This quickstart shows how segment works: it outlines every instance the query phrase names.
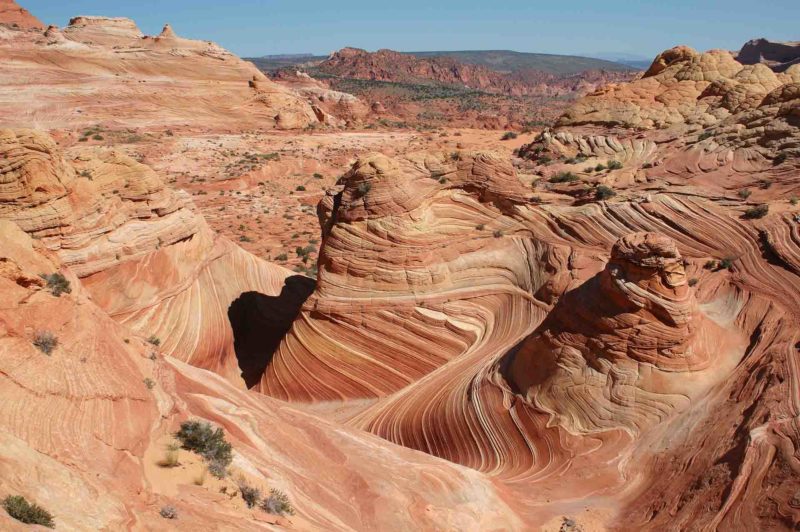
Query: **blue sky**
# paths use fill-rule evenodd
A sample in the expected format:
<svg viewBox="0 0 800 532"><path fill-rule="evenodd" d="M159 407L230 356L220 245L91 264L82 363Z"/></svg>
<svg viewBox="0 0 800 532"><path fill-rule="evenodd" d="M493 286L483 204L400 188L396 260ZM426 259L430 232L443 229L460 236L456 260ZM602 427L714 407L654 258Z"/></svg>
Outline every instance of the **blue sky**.
<svg viewBox="0 0 800 532"><path fill-rule="evenodd" d="M166 21L182 36L215 41L241 56L254 56L279 53L328 53L344 46L354 46L371 50L387 48L403 51L483 49L510 49L519 51L574 54L627 53L650 58L660 51L676 44L687 44L701 50L712 48L738 49L747 39L763 36L775 40L800 40L800 0L733 0L717 1L689 0L650 1L612 0L547 0L403 0L397 1L369 0L17 0L45 23L66 25L70 17L78 15L126 16L134 19L146 34L158 33Z"/></svg>

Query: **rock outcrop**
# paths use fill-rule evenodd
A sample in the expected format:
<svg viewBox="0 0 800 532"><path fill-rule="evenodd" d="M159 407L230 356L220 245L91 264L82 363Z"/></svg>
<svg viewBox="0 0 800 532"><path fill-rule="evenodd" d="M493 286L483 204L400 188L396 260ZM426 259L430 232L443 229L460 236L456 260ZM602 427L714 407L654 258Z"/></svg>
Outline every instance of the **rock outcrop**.
<svg viewBox="0 0 800 532"><path fill-rule="evenodd" d="M214 43L180 38L169 25L157 37L145 36L131 19L81 16L73 18L65 29L50 27L44 34L33 32L12 32L0 42L0 57L6 66L0 81L0 107L6 127L27 127L33 123L43 127L88 127L100 123L125 123L127 127L145 126L157 122L163 126L224 127L237 130L258 127L293 129L323 124L306 97L269 80L252 64L242 60ZM258 90L250 82L258 79Z"/></svg>
<svg viewBox="0 0 800 532"><path fill-rule="evenodd" d="M14 0L0 0L0 25L5 25L12 28L41 30L45 28L44 24L27 10L22 7Z"/></svg>

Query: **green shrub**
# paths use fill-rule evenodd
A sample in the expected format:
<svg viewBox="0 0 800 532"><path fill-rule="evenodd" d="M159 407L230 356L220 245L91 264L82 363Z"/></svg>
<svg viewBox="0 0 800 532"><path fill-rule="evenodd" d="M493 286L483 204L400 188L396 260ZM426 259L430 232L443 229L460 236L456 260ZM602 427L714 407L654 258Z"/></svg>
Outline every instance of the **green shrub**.
<svg viewBox="0 0 800 532"><path fill-rule="evenodd" d="M598 200L606 200L616 195L616 192L612 188L605 185L599 185L595 191L595 198Z"/></svg>
<svg viewBox="0 0 800 532"><path fill-rule="evenodd" d="M704 268L710 270L715 270L717 267L717 261L713 260L709 260L704 264Z"/></svg>
<svg viewBox="0 0 800 532"><path fill-rule="evenodd" d="M773 158L773 164L775 165L779 165L786 161L787 157L786 153L782 152L777 155Z"/></svg>
<svg viewBox="0 0 800 532"><path fill-rule="evenodd" d="M607 162L607 166L609 170L614 170L623 168L623 164L620 162L616 160L611 160Z"/></svg>
<svg viewBox="0 0 800 532"><path fill-rule="evenodd" d="M22 496L17 495L15 496L7 496L2 502L2 506L11 517L25 524L35 524L44 526L48 528L55 528L54 518L49 512L36 504L31 504Z"/></svg>
<svg viewBox="0 0 800 532"><path fill-rule="evenodd" d="M92 139L97 140L95 141L100 141L104 139L104 137L103 136L99 134L96 134L92 136Z"/></svg>
<svg viewBox="0 0 800 532"><path fill-rule="evenodd" d="M752 193L749 189L740 189L737 193L739 197L743 199L747 199Z"/></svg>
<svg viewBox="0 0 800 532"><path fill-rule="evenodd" d="M606 169L606 166L602 164L599 164L595 166L594 170L598 172Z"/></svg>
<svg viewBox="0 0 800 532"><path fill-rule="evenodd" d="M258 504L261 499L261 491L256 487L249 485L242 477L237 482L241 497L245 502L248 508L252 508Z"/></svg>
<svg viewBox="0 0 800 532"><path fill-rule="evenodd" d="M154 380L150 378L145 378L143 381L148 390L152 390L155 386L156 384Z"/></svg>
<svg viewBox="0 0 800 532"><path fill-rule="evenodd" d="M252 242L252 239L245 235L241 235L239 238L239 241L242 242Z"/></svg>
<svg viewBox="0 0 800 532"><path fill-rule="evenodd" d="M702 141L707 139L713 136L713 133L709 131L705 131L698 136L698 141Z"/></svg>
<svg viewBox="0 0 800 532"><path fill-rule="evenodd" d="M510 131L506 132L505 132L501 138L502 141L516 139L518 135L514 132Z"/></svg>
<svg viewBox="0 0 800 532"><path fill-rule="evenodd" d="M698 282L698 279L696 278L690 278L688 281L688 285L691 287L695 286Z"/></svg>
<svg viewBox="0 0 800 532"><path fill-rule="evenodd" d="M549 183L561 183L574 182L579 180L578 176L571 172L566 172L562 171L553 176L549 178Z"/></svg>
<svg viewBox="0 0 800 532"><path fill-rule="evenodd" d="M355 196L359 198L364 196L372 189L372 184L368 182L363 182L358 184Z"/></svg>
<svg viewBox="0 0 800 532"><path fill-rule="evenodd" d="M298 191L306 191L306 187L302 185L298 185L295 190Z"/></svg>
<svg viewBox="0 0 800 532"><path fill-rule="evenodd" d="M45 280L47 287L55 297L59 297L63 293L71 294L71 285L64 275L58 272L50 274L40 274L41 278Z"/></svg>
<svg viewBox="0 0 800 532"><path fill-rule="evenodd" d="M58 339L52 332L45 330L38 331L34 334L33 345L45 354L50 355L57 346L58 344Z"/></svg>
<svg viewBox="0 0 800 532"><path fill-rule="evenodd" d="M283 491L273 488L270 491L270 495L263 500L261 504L261 508L268 513L275 515L294 515L295 511L289 500L288 496Z"/></svg>
<svg viewBox="0 0 800 532"><path fill-rule="evenodd" d="M175 433L175 437L180 441L183 448L199 454L209 462L215 461L227 468L232 461L232 445L224 439L224 432L222 428L215 428L209 423L196 420L187 420L181 424L180 430Z"/></svg>
<svg viewBox="0 0 800 532"><path fill-rule="evenodd" d="M161 342L159 338L154 335L151 335L147 340L147 342L154 346L159 346Z"/></svg>
<svg viewBox="0 0 800 532"><path fill-rule="evenodd" d="M571 164L578 164L586 161L588 157L587 156L582 154L579 154L574 157L566 159L564 163Z"/></svg>
<svg viewBox="0 0 800 532"><path fill-rule="evenodd" d="M167 505L161 508L159 512L160 516L166 519L177 519L178 515L176 509L172 506Z"/></svg>
<svg viewBox="0 0 800 532"><path fill-rule="evenodd" d="M761 204L750 208L746 210L744 214L744 218L749 219L758 219L763 217L767 215L769 210L769 206L765 204Z"/></svg>
<svg viewBox="0 0 800 532"><path fill-rule="evenodd" d="M483 230L484 230L485 226L484 224L480 224L476 225L475 229L480 231Z"/></svg>
<svg viewBox="0 0 800 532"><path fill-rule="evenodd" d="M323 175L319 173L314 173L313 176L316 179L323 179Z"/></svg>
<svg viewBox="0 0 800 532"><path fill-rule="evenodd" d="M721 260L720 260L718 264L718 269L724 269L731 270L733 266L733 259L729 258L725 258Z"/></svg>
<svg viewBox="0 0 800 532"><path fill-rule="evenodd" d="M497 230L493 231L493 237L495 238L499 238L503 236L503 232L500 230Z"/></svg>
<svg viewBox="0 0 800 532"><path fill-rule="evenodd" d="M284 261L288 260L288 255L285 253L284 253L277 255L275 258L276 261Z"/></svg>

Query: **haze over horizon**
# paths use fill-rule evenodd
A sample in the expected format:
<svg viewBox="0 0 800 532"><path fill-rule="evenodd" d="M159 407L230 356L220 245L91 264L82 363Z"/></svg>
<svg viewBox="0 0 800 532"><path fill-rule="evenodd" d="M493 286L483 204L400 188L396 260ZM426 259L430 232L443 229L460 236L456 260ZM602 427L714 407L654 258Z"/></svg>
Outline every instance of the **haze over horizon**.
<svg viewBox="0 0 800 532"><path fill-rule="evenodd" d="M391 6L358 0L333 4L316 0L305 2L233 0L224 4L207 0L176 0L166 5L155 0L120 0L112 4L99 0L78 0L67 3L56 3L51 0L20 0L20 4L47 24L66 25L71 17L84 15L132 17L145 34L157 34L167 22L182 36L215 41L240 56L251 57L272 54L326 54L346 46L373 49L388 48L401 51L456 50L503 50L602 57L616 55L627 55L647 59L676 44L685 44L700 50L719 48L735 50L750 38L765 37L772 40L797 40L796 22L800 17L800 2L785 0L772 1L769 9L755 9L753 3L740 0L698 3L682 0L670 3L668 13L661 3L649 2L633 5L617 0L598 4L585 0L578 0L566 11L563 5L549 2L524 2L513 0L502 5L446 0L435 4L414 0Z"/></svg>

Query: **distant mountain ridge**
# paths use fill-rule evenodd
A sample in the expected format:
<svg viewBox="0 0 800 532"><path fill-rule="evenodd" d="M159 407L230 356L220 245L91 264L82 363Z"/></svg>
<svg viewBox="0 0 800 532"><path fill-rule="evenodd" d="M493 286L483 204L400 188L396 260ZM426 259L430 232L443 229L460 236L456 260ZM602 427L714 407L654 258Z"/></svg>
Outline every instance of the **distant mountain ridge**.
<svg viewBox="0 0 800 532"><path fill-rule="evenodd" d="M400 54L425 59L436 57L447 57L465 64L481 66L494 71L505 74L517 72L521 70L539 70L550 74L563 75L576 74L590 70L599 70L619 72L638 70L632 66L603 59L579 56L522 52L506 50L468 50L464 51L435 51L397 52ZM248 59L265 71L272 71L291 66L311 66L322 62L338 52L326 56L307 54L284 54L266 55Z"/></svg>

